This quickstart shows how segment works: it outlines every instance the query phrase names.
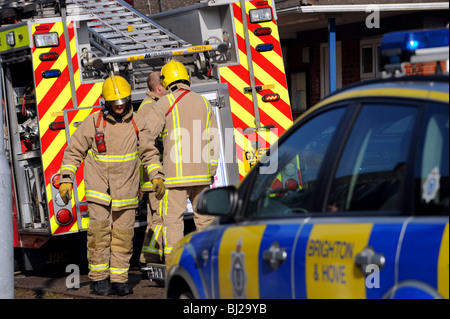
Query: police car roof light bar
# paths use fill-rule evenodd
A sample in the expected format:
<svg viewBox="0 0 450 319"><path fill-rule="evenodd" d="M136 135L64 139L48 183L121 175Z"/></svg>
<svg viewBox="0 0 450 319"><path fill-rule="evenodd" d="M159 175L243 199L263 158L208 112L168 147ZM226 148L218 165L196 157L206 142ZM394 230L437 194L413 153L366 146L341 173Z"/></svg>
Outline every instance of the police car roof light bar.
<svg viewBox="0 0 450 319"><path fill-rule="evenodd" d="M383 36L381 47L381 53L383 68L389 65L398 65L405 62L413 62L411 63L445 60L449 60L449 31L448 27L443 29L424 30L396 32L388 33Z"/></svg>

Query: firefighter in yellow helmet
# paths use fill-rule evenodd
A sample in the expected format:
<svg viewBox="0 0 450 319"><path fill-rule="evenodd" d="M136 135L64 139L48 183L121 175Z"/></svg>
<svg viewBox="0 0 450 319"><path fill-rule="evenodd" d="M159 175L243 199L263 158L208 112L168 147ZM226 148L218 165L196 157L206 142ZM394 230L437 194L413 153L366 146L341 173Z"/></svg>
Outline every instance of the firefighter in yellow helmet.
<svg viewBox="0 0 450 319"><path fill-rule="evenodd" d="M151 133L145 121L133 112L131 101L131 87L125 79L119 76L112 75L104 82L102 94L105 101L105 107L101 111L88 115L71 137L70 142L65 150L61 166L60 195L66 203L72 198L72 184L82 161L84 160L84 174L85 194L89 210L90 222L87 230L89 277L92 281L92 293L102 295L117 294L121 296L132 293L132 288L128 283L128 273L132 251L132 239L134 234L135 212L138 205L139 172L141 160L157 194L160 198L164 193L164 187L162 167L159 161L159 154L151 139Z"/></svg>
<svg viewBox="0 0 450 319"><path fill-rule="evenodd" d="M213 110L208 100L202 96L190 90L190 79L187 69L182 63L172 60L161 68L161 82L168 93L157 101L148 105L151 110L142 113L151 129L153 140L161 133L163 140L163 163L165 178L165 194L159 205L162 210L162 217L164 221L164 252L166 264L175 243L183 237L184 233L183 215L187 207L187 197L191 200L194 211L194 220L197 230L203 229L213 221L213 216L203 216L196 213L196 206L200 193L211 186L217 168L219 153L219 141L216 118Z"/></svg>
<svg viewBox="0 0 450 319"><path fill-rule="evenodd" d="M156 197L152 185L147 180L146 176L144 174L141 185L141 189L144 197L147 201L147 227L145 232L141 254L140 256L141 270L145 273L150 264L163 264L163 221L161 216L164 210L159 204L159 201ZM152 109L151 104L156 102L166 94L168 93L162 85L160 77L160 71L154 71L149 76L147 80L148 91L139 108L137 114L145 117L152 118ZM162 163L162 152L163 154L162 137L160 133L155 142L155 145L158 149L160 153L160 160Z"/></svg>

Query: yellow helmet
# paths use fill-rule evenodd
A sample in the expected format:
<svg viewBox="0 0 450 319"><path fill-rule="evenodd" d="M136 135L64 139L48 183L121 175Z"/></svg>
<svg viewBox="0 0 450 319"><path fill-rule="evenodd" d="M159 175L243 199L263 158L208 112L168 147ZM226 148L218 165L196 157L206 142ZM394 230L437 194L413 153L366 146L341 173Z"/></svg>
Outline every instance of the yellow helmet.
<svg viewBox="0 0 450 319"><path fill-rule="evenodd" d="M112 75L106 79L103 85L102 92L103 98L108 102L114 102L117 104L122 104L130 100L131 92L131 86L123 77L119 76Z"/></svg>
<svg viewBox="0 0 450 319"><path fill-rule="evenodd" d="M168 89L169 86L174 83L181 82L186 83L184 84L190 85L190 80L188 72L185 66L181 63L174 60L171 60L161 68L161 82L165 89Z"/></svg>

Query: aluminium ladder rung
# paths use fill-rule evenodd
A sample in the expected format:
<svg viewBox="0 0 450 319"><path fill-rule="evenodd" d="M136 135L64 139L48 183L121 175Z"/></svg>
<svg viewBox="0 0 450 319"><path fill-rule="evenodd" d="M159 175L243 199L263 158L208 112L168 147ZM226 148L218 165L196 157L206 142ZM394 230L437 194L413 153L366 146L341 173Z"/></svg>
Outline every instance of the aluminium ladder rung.
<svg viewBox="0 0 450 319"><path fill-rule="evenodd" d="M89 8L94 7L112 6L115 6L115 3L112 1L101 1L97 2L89 1L82 1L82 5Z"/></svg>
<svg viewBox="0 0 450 319"><path fill-rule="evenodd" d="M145 34L153 36L154 35L158 36L160 34L158 29L139 29L137 30L133 28L133 31L125 33L130 36L137 35ZM95 28L94 31L100 34L105 34L109 32L113 32L114 31L112 28L108 27L102 27L98 28ZM167 36L165 33L164 36Z"/></svg>
<svg viewBox="0 0 450 319"><path fill-rule="evenodd" d="M133 16L133 14L132 12L128 12L124 11L126 12L110 13L106 14L102 14L100 18L103 19L109 19L119 17L117 18L122 18L128 16ZM140 22L143 19L139 19ZM95 20L95 19L96 18L92 19Z"/></svg>
<svg viewBox="0 0 450 319"><path fill-rule="evenodd" d="M108 23L112 24L121 23L133 23L141 21L141 19L137 18L132 18L126 19L120 18L122 19L107 19ZM103 23L102 22L97 20L98 21L92 21L88 22L88 25L89 27L99 25L103 25Z"/></svg>
<svg viewBox="0 0 450 319"><path fill-rule="evenodd" d="M134 26L133 24L133 29L136 28L150 28L147 30L151 30L151 24L135 24ZM118 30L123 31L128 29L129 25L113 25L111 26ZM95 31L100 33L105 32L103 29L99 28L94 28ZM110 32L116 32L116 30L113 30L111 27L109 31ZM158 30L157 30L158 32L160 31Z"/></svg>
<svg viewBox="0 0 450 319"><path fill-rule="evenodd" d="M125 38L120 39L112 40L111 42L117 45L122 44L128 44L133 43L133 40ZM150 42L146 43L149 45L152 43L156 43L154 44L159 45L163 46L164 45L163 42L162 42L152 41L154 42ZM147 40L147 37L145 37L141 39L137 37L134 39L138 40L136 41ZM165 38L168 40L168 37ZM162 40L163 40L163 38L159 39Z"/></svg>

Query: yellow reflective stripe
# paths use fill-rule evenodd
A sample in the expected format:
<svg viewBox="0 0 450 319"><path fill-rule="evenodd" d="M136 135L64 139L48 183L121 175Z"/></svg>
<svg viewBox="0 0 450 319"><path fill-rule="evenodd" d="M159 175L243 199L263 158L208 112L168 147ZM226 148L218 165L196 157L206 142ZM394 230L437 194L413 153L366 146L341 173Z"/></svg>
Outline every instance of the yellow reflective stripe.
<svg viewBox="0 0 450 319"><path fill-rule="evenodd" d="M170 254L172 251L173 247L168 247L167 240L167 227L164 227L163 230L163 238L164 250L164 254Z"/></svg>
<svg viewBox="0 0 450 319"><path fill-rule="evenodd" d="M179 114L177 104L175 104L173 109L172 112L173 119L174 137L174 147L175 153L176 175L178 176L182 176L182 163L181 144L180 142L181 138L181 134L179 118ZM175 99L173 95L171 94L169 98L171 101L171 103L174 103Z"/></svg>
<svg viewBox="0 0 450 319"><path fill-rule="evenodd" d="M61 167L61 171L66 170L68 170L74 173L75 175L77 171L77 167L73 165L62 165Z"/></svg>
<svg viewBox="0 0 450 319"><path fill-rule="evenodd" d="M149 165L147 168L147 174L151 175L150 174L150 172L151 172L156 169L161 169L162 171L163 167L161 165L157 164L151 164L153 165Z"/></svg>
<svg viewBox="0 0 450 319"><path fill-rule="evenodd" d="M150 182L146 182L141 185L141 189L146 190L152 190L153 188L153 186L151 182L149 181Z"/></svg>
<svg viewBox="0 0 450 319"><path fill-rule="evenodd" d="M101 264L90 264L89 262L88 267L91 271L100 271L107 270L109 267L109 263Z"/></svg>
<svg viewBox="0 0 450 319"><path fill-rule="evenodd" d="M129 205L133 205L138 204L138 196L135 196L137 197L131 199L117 200L112 199L112 207L120 207Z"/></svg>
<svg viewBox="0 0 450 319"><path fill-rule="evenodd" d="M107 194L91 190L86 190L85 195L87 196L85 197L90 197L99 199L104 200L108 202L108 205L111 201L111 197Z"/></svg>
<svg viewBox="0 0 450 319"><path fill-rule="evenodd" d="M166 178L165 183L166 185L169 184L183 183L190 182L194 182L211 181L211 175L193 175L195 176L176 177L170 178Z"/></svg>
<svg viewBox="0 0 450 319"><path fill-rule="evenodd" d="M168 195L169 189L166 188L165 191L165 193L163 197L160 201L159 204L159 215L162 216L166 216L167 214L168 199Z"/></svg>
<svg viewBox="0 0 450 319"><path fill-rule="evenodd" d="M160 136L161 138L164 137L168 136L168 131L167 130L163 130L163 131Z"/></svg>
<svg viewBox="0 0 450 319"><path fill-rule="evenodd" d="M89 150L89 154L94 158L94 160L102 162L123 162L133 160L138 158L139 154L138 152L130 153L131 154L117 155L102 155L96 154L91 150Z"/></svg>
<svg viewBox="0 0 450 319"><path fill-rule="evenodd" d="M155 102L151 99L148 100L144 102L139 106L138 110L143 106L146 104L152 103Z"/></svg>
<svg viewBox="0 0 450 319"><path fill-rule="evenodd" d="M209 142L210 134L211 123L210 121L211 109L209 105L208 100L204 97L202 96L205 103L207 115L206 128L206 136L208 140L207 141L207 152L208 160L207 158L208 168L208 172L210 175L211 171L211 167L210 148L210 140Z"/></svg>
<svg viewBox="0 0 450 319"><path fill-rule="evenodd" d="M161 249L157 249L156 246L156 242L160 235L162 230L163 226L160 225L156 226L156 227L151 240L149 244L149 246L144 246L142 250L145 252L160 255L158 256L162 256L163 254L163 250Z"/></svg>
<svg viewBox="0 0 450 319"><path fill-rule="evenodd" d="M111 267L110 269L110 273L113 274L127 274L129 269L130 268L117 268Z"/></svg>

